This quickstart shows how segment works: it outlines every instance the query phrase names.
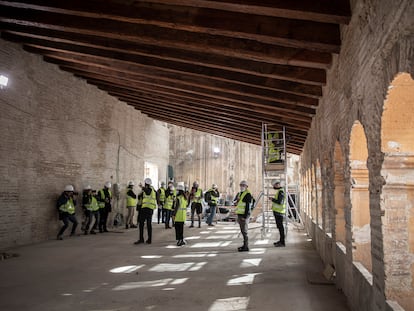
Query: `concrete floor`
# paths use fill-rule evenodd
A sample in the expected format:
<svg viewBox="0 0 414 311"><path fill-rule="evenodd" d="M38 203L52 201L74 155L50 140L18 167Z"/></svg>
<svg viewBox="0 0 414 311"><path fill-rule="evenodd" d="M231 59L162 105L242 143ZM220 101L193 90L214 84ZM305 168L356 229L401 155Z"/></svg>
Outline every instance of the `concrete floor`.
<svg viewBox="0 0 414 311"><path fill-rule="evenodd" d="M271 231L271 239L260 240L260 229L250 229L250 252L239 253L235 249L241 245L238 226L233 223L220 223L214 227L184 228L188 244L183 247L175 247L175 230L164 230L162 225L154 224L153 245L132 245L137 238L137 229L124 229L102 234L66 238L62 241L55 240L10 250L20 256L0 262L0 310L10 311L15 310L71 310L105 311L114 310L207 310L212 311L241 310L294 310L337 311L348 310L344 295L336 290L334 285L317 285L309 283L309 278L323 271L323 265L304 232L290 230L287 248L274 248L273 243L278 233ZM260 225L251 223L251 228Z"/></svg>

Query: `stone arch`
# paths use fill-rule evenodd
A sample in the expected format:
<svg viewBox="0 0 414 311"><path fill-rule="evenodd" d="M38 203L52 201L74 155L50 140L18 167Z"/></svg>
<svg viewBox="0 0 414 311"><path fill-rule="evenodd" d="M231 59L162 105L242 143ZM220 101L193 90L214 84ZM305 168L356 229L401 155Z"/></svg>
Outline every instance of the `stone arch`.
<svg viewBox="0 0 414 311"><path fill-rule="evenodd" d="M351 177L351 197L352 241L352 254L353 260L361 263L368 271L372 273L371 238L369 199L369 174L367 166L368 153L367 142L363 127L359 121L355 121L351 131L350 146L350 156L349 154Z"/></svg>
<svg viewBox="0 0 414 311"><path fill-rule="evenodd" d="M335 238L336 242L341 242L345 247L346 235L345 207L344 192L345 194L344 169L345 163L340 144L337 140L335 144L334 157L334 180L335 188L334 192L335 224Z"/></svg>
<svg viewBox="0 0 414 311"><path fill-rule="evenodd" d="M381 127L381 150L384 154L384 159L381 169L381 173L385 183L382 189L380 205L383 214L382 221L384 255L385 291L386 298L395 300L406 310L414 311L414 186L414 100L414 81L410 75L405 72L396 76L388 88L388 95L384 103Z"/></svg>
<svg viewBox="0 0 414 311"><path fill-rule="evenodd" d="M315 222L317 225L317 208L316 189L316 182L315 165L313 164L312 163L310 175L310 179L311 201L311 215L313 222Z"/></svg>

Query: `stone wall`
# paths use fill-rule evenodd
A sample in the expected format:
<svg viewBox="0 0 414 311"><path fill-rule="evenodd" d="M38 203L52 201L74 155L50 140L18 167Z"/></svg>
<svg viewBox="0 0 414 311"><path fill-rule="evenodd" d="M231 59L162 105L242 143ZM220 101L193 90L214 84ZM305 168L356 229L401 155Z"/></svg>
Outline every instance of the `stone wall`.
<svg viewBox="0 0 414 311"><path fill-rule="evenodd" d="M59 224L55 204L56 199L66 184L73 184L79 192L88 184L99 190L107 180L120 184L121 194L120 201L114 204L117 209L122 209L124 188L128 180L142 181L144 177L144 162L149 160L158 165L160 179L165 179L168 162L169 135L167 126L163 123L154 121L125 103L119 101L86 82L60 70L57 66L44 62L41 57L24 52L18 45L0 40L0 73L9 76L9 85L0 91L0 160L1 179L0 184L0 249L44 240L56 237ZM78 203L77 211L78 219L81 220L81 209Z"/></svg>
<svg viewBox="0 0 414 311"><path fill-rule="evenodd" d="M385 271L397 271L386 267L394 265L408 265L406 272L413 268L413 260L414 239L409 240L407 248L396 249L398 256L390 257L392 239L384 239L384 235L392 236L394 230L390 224L385 228L383 224L388 212L381 205L381 194L383 190L384 180L381 170L383 164L384 154L381 148L381 121L384 104L390 84L399 73L406 72L414 76L414 2L410 0L392 1L385 0L367 1L352 1L352 18L349 24L341 29L342 43L341 50L328 73L328 84L324 87L323 95L311 128L301 159L302 197L310 197L316 186L311 177L313 168L319 162L326 177L334 186L324 190L324 202L330 202L331 206L324 207L334 225L332 229L334 242L330 242L336 255L334 259L327 258L326 249L316 242L322 258L328 264L335 261L340 287L349 299L352 310L382 310L399 309L398 304L386 299L397 300L407 310L414 310L413 293L413 283L409 282L402 288L396 288L389 281ZM353 260L352 204L351 195L352 183L350 167L350 143L352 127L358 120L363 126L368 152L369 205L372 269L372 274ZM336 143L340 148L344 159L343 182L343 197L345 228L345 248L335 246L335 215L337 211L334 206L335 180L335 149ZM409 226L413 226L412 210L405 210L399 214ZM317 220L309 213L305 218L308 223L307 228L314 228ZM414 269L410 273L400 277L411 280ZM412 185L414 180L405 180L405 184ZM315 236L315 230L311 230L310 234ZM312 209L319 208L313 205Z"/></svg>

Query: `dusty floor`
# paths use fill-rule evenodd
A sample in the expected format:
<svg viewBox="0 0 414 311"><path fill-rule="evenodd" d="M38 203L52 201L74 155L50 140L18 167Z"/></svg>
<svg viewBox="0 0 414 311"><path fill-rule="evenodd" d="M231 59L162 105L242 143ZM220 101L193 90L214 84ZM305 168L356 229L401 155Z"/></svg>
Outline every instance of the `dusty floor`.
<svg viewBox="0 0 414 311"><path fill-rule="evenodd" d="M69 237L61 241L54 240L9 251L20 255L0 262L0 310L10 311L15 310L71 310L107 311L112 310L207 310L212 311L241 310L294 310L337 311L348 310L344 295L336 290L334 285L316 285L309 282L309 276L323 271L323 265L303 231L290 230L287 248L276 248L272 245L277 235L276 230L270 232L269 239L261 239L260 229L250 229L250 252L239 253L235 250L241 245L238 226L233 223L222 222L214 227L184 228L188 244L182 247L175 246L175 230L167 230L160 224L154 224L154 236L152 245L132 245L137 238L137 229L123 229L96 235ZM251 228L260 225L251 223Z"/></svg>

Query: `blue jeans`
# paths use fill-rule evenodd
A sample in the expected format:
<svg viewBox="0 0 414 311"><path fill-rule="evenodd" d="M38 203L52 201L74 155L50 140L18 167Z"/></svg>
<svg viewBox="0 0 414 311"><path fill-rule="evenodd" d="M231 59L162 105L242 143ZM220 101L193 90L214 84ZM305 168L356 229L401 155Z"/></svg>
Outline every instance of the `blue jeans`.
<svg viewBox="0 0 414 311"><path fill-rule="evenodd" d="M217 206L211 206L210 204L209 209L210 207L210 213L206 222L207 222L207 224L211 225L213 221L214 217L216 213L216 210Z"/></svg>

